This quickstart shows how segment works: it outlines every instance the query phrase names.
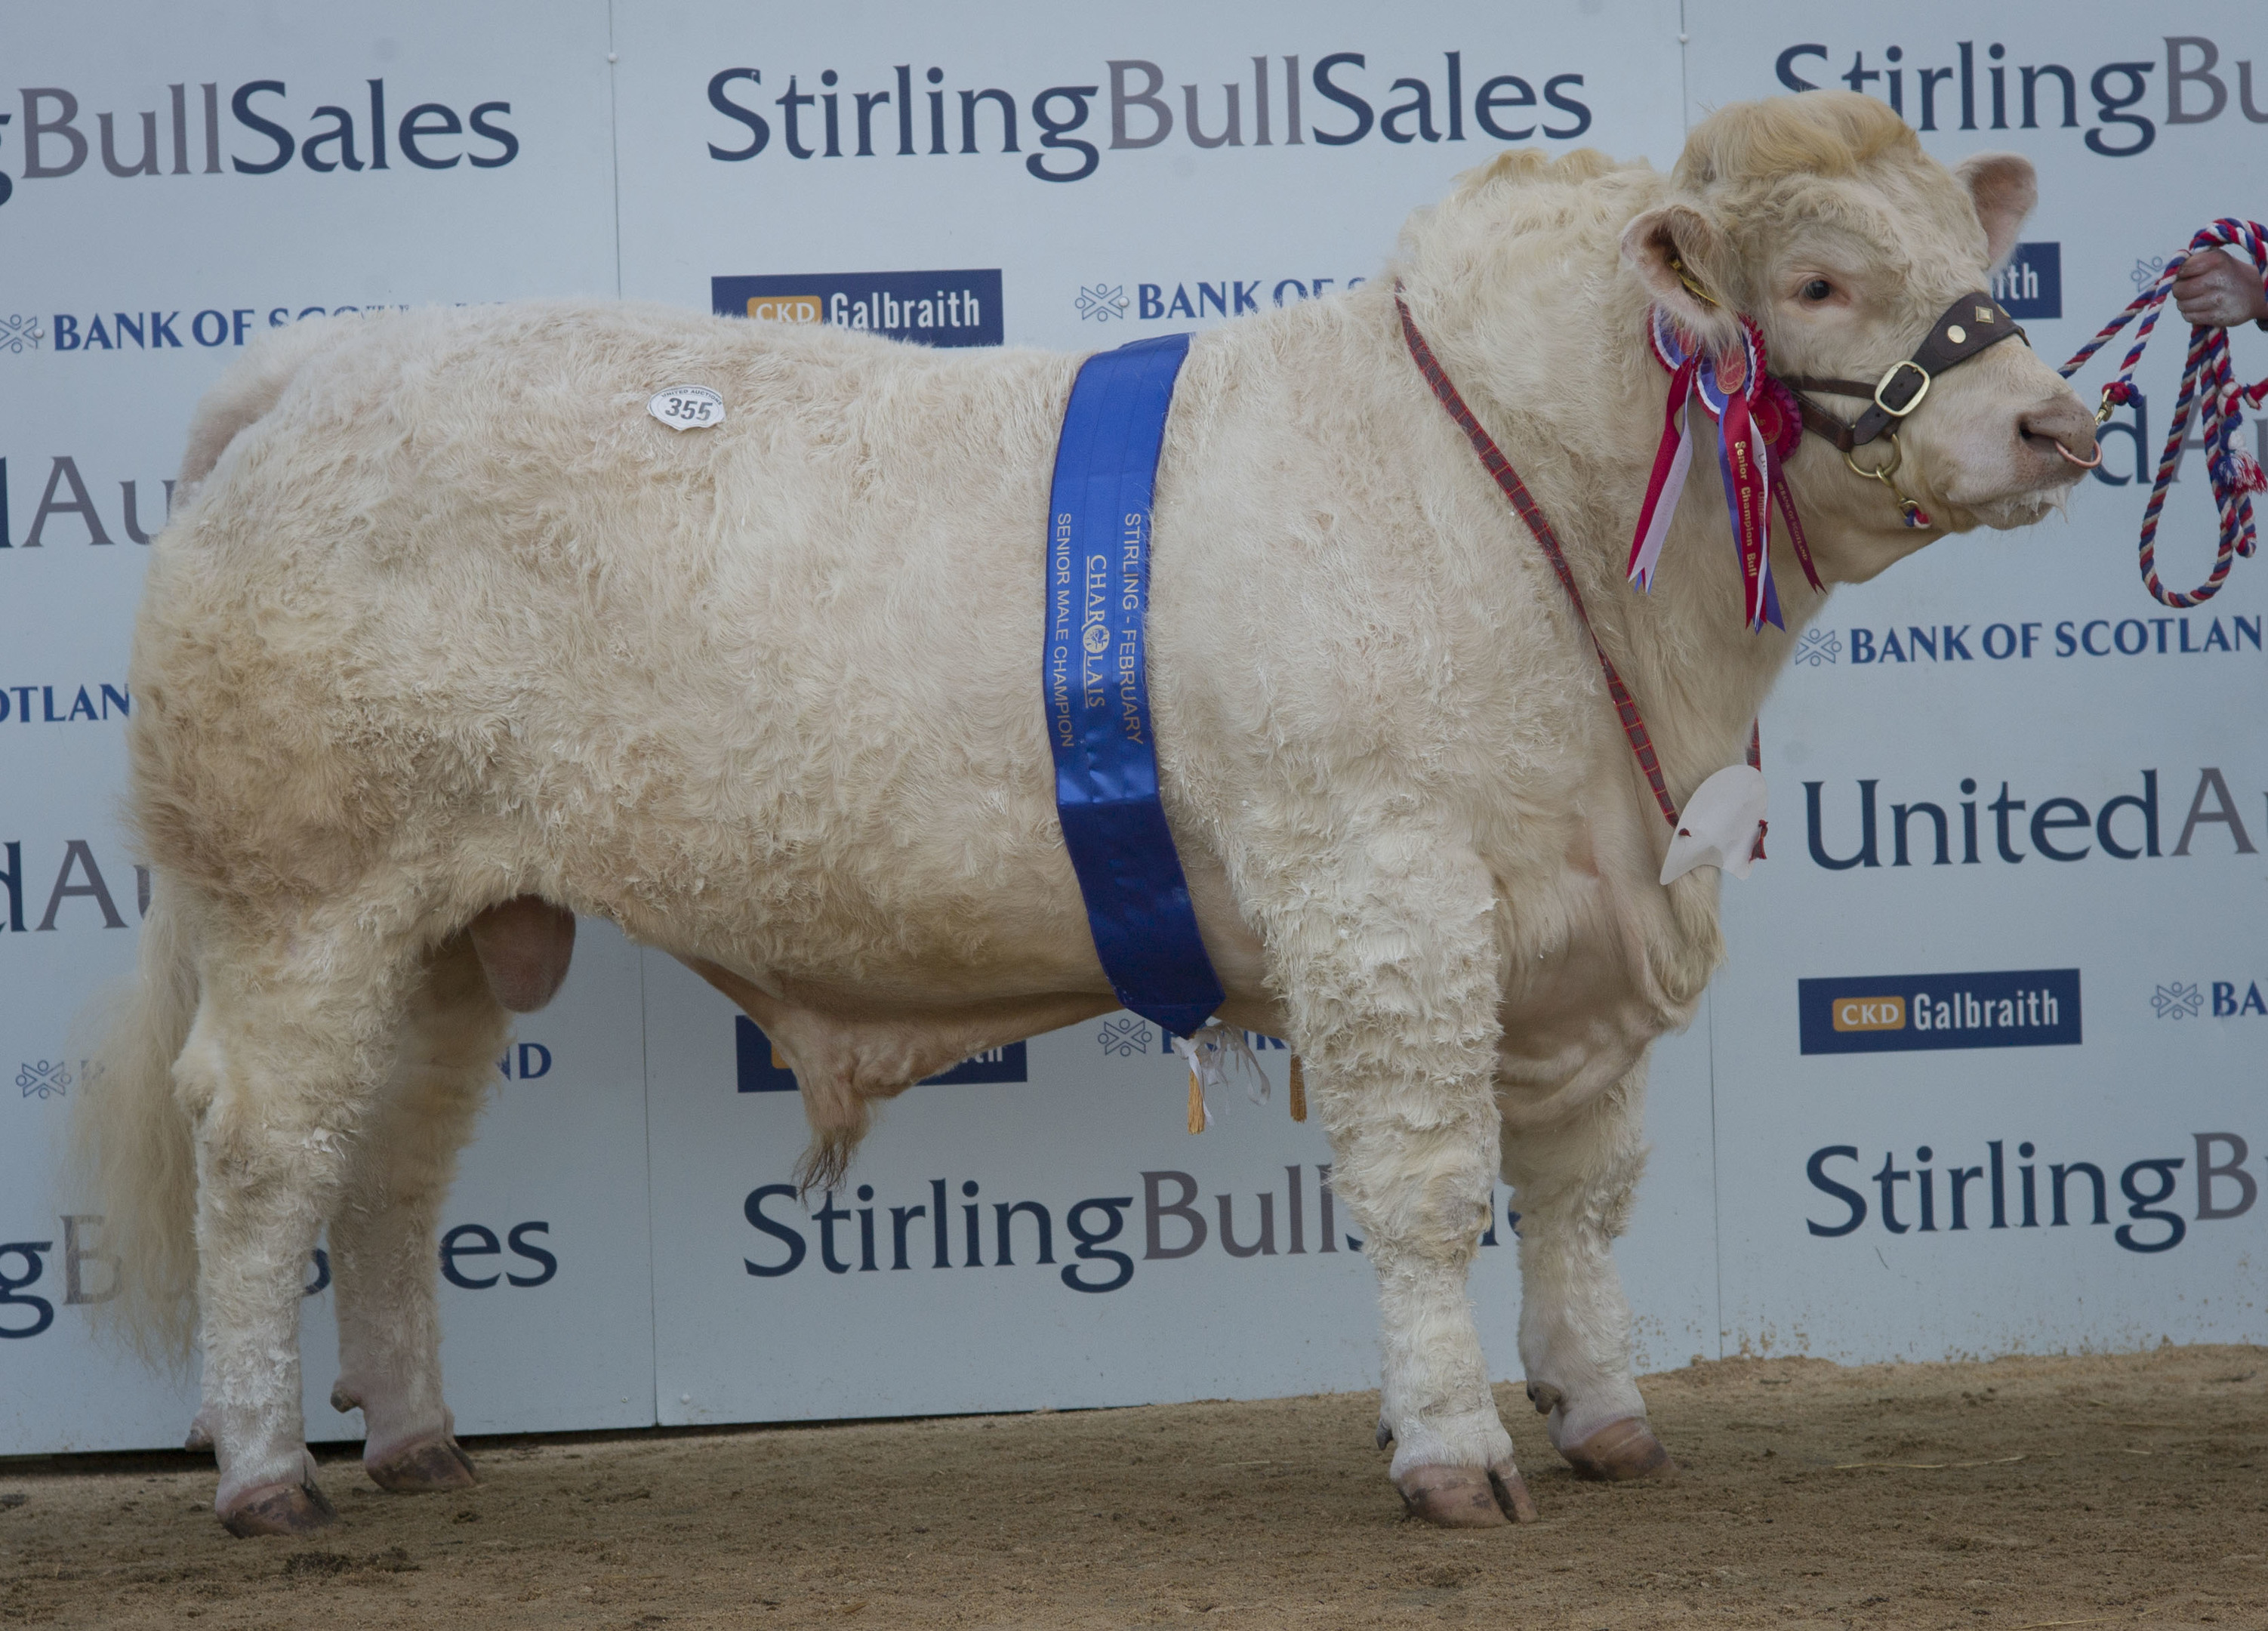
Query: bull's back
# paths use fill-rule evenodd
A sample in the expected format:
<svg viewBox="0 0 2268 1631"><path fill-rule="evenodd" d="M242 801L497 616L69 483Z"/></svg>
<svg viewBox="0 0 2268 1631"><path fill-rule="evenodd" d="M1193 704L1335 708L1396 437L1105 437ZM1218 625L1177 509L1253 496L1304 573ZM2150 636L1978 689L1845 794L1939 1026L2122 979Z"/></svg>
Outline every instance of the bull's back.
<svg viewBox="0 0 2268 1631"><path fill-rule="evenodd" d="M783 330L653 308L554 305L419 314L348 326L301 359L271 410L240 432L154 555L135 653L136 804L153 855L215 889L254 877L302 889L335 889L413 856L442 867L456 893L509 882L693 942L835 934L849 916L902 939L971 933L954 910L1058 852L1035 688L1047 481L1071 359L1016 351L957 358L836 333ZM722 426L678 432L646 414L653 393L681 382L711 386L727 404Z"/></svg>

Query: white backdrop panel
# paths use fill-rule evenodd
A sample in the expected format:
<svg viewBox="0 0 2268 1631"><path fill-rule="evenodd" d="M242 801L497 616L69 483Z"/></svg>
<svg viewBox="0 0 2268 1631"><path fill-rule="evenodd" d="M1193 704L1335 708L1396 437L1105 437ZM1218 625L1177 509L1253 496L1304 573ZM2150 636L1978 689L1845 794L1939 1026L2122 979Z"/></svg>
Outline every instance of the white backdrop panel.
<svg viewBox="0 0 2268 1631"><path fill-rule="evenodd" d="M610 112L603 4L514 2L479 9L401 3L347 13L203 5L10 8L0 210L0 478L7 482L0 622L10 711L0 721L0 862L17 875L0 906L0 1025L15 1088L0 1108L0 1242L54 1243L34 1257L0 1253L0 1274L52 1312L39 1335L0 1341L0 1451L175 1443L188 1424L189 1394L89 1343L85 1308L70 1306L64 1219L91 1207L58 1182L63 1129L81 1065L71 1015L130 963L137 879L114 813L122 784L126 657L146 536L158 528L192 405L254 336L319 311L615 290ZM487 1143L468 1156L449 1221L554 1221L561 1269L550 1285L511 1297L444 1288L460 1421L493 1428L650 1419L650 1348L644 1331L644 1159L636 963L588 934L571 989L579 1012L541 1015L526 1034L556 1044L553 1076L504 1087ZM327 1406L334 1343L324 1295L306 1356L311 1430L345 1430ZM549 1128L532 1103L548 1079L554 1103L615 1100ZM41 1317L24 1301L0 1305L0 1329L28 1331ZM85 1261L78 1290L99 1295L107 1270Z"/></svg>
<svg viewBox="0 0 2268 1631"><path fill-rule="evenodd" d="M1955 538L1829 601L1763 719L1775 805L1774 860L1725 898L1733 961L1715 988L1727 1345L1863 1358L2262 1338L2268 1333L2268 1209L2251 1205L2268 1148L2259 1008L2242 1006L2264 970L2268 767L2250 710L2264 679L2260 567L2240 561L2226 594L2186 614L2155 604L2137 579L2133 544L2188 332L2170 314L2139 380L2149 400L2147 446L2111 427L2104 469L2073 492L2068 515L2021 534ZM2188 4L2168 18L2099 11L1904 9L1890 24L1859 13L1695 0L1689 70L1697 107L1787 90L1791 79L1895 96L1936 157L2014 149L2036 164L2042 200L2002 293L2051 364L2070 357L2198 227L2220 213L2258 214L2268 130L2241 110L2235 63L2268 54L2257 7ZM1799 979L1928 975L1941 1000L1962 973L2077 970L2077 1044L1815 1055L1799 1052ZM2159 556L2169 588L2188 590L2209 565L2214 523L2196 458L2169 503ZM2247 328L2232 336L2240 378L2268 373L2268 339ZM1940 863L1927 803L1946 816L1948 853ZM2099 359L2080 378L2089 402L2111 369ZM1878 832L1869 856L1861 822L1871 786ZM1953 1175L1975 1168L1956 1227ZM2060 1164L2068 1196L2059 1227L2052 1192ZM1822 804L1815 838L1805 793L1816 781ZM2200 1158L2233 1170L2199 1182ZM1990 1199L1997 1143L2003 1202Z"/></svg>
<svg viewBox="0 0 2268 1631"><path fill-rule="evenodd" d="M1543 20L1433 4L1381 17L1357 6L1246 8L1229 32L1210 9L1178 4L1109 18L1035 4L988 7L985 29L887 7L761 21L735 8L627 5L617 10L624 292L708 306L716 277L779 278L763 295L828 297L862 276L950 268L962 283L996 276L1005 341L1093 350L1345 286L1380 270L1404 218L1506 144L1485 126L1666 159L1679 144L1675 8L1592 4ZM750 1192L787 1181L803 1124L784 1096L733 1094L730 1010L701 984L674 968L652 976L658 1383L664 1421L849 1414L1256 1394L1369 1384L1375 1372L1373 1290L1359 1258L1288 1250L1294 1165L1304 1229L1317 1228L1321 1134L1240 1105L1206 1138L1182 1133L1178 1064L1103 1053L1101 1022L1033 1041L1027 1083L919 1087L887 1113L850 1178L871 1187L882 1267L834 1276L821 1264L819 1225L779 1195L765 1209L806 1236L809 1256L775 1278L742 1265L781 1266L792 1250L741 1219ZM1688 1044L1658 1072L1655 1126L1669 1126L1630 1260L1650 1355L1681 1360L1714 1342L1705 1048ZM1028 1259L970 1274L960 1231L973 1181L990 1266L998 1204L1033 1199L1047 1208L1064 1263L1067 1210L1084 1197L1127 1197L1136 1273L1118 1291L1082 1295ZM1145 1171L1187 1174L1211 1233L1190 1257L1145 1259ZM1517 1278L1509 1249L1486 1251L1474 1286L1498 1375L1516 1374ZM948 1273L910 1247L907 1271L892 1270L891 1208L937 1206L932 1183L946 1184L955 1230ZM1278 1250L1241 1260L1220 1248L1217 1196L1233 1194L1248 1238L1261 1192L1271 1194ZM1005 152L1002 100L1013 103L1017 151ZM1094 151L1038 144L1044 125ZM1164 1202L1188 1185L1156 1179Z"/></svg>

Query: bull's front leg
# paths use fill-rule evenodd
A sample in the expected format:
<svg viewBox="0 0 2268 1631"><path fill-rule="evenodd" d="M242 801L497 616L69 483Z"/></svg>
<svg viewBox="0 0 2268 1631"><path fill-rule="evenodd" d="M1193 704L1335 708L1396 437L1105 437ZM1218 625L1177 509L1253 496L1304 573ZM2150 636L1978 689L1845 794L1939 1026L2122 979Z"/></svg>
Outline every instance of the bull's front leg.
<svg viewBox="0 0 2268 1631"><path fill-rule="evenodd" d="M1421 833L1376 834L1329 887L1310 877L1297 904L1272 926L1276 963L1336 1156L1331 1185L1362 1228L1379 1285L1383 1326L1381 1440L1395 1443L1391 1474L1410 1513L1444 1525L1475 1526L1535 1517L1492 1396L1466 1286L1468 1269L1489 1217L1499 1147L1492 1089L1500 975L1491 879L1472 852Z"/></svg>
<svg viewBox="0 0 2268 1631"><path fill-rule="evenodd" d="M1366 1249L1378 1278L1383 1331L1380 1441L1395 1445L1390 1472L1410 1514L1437 1524L1463 1527L1533 1520L1536 1510L1513 1461L1511 1442L1497 1411L1467 1289L1469 1267L1488 1216L1492 1189L1493 1118L1467 1115L1461 1106L1404 1103L1396 1106L1359 1105L1334 1138L1333 1185L1366 1232Z"/></svg>
<svg viewBox="0 0 2268 1631"><path fill-rule="evenodd" d="M1668 1473L1675 1466L1651 1429L1633 1375L1631 1312L1611 1252L1611 1243L1624 1229L1646 1155L1642 1127L1646 1063L1643 1058L1621 1081L1565 1120L1539 1130L1508 1125L1504 1133L1503 1175L1515 1192L1522 1280L1520 1344L1529 1398L1546 1420L1549 1439L1576 1472L1590 1477L1621 1480Z"/></svg>

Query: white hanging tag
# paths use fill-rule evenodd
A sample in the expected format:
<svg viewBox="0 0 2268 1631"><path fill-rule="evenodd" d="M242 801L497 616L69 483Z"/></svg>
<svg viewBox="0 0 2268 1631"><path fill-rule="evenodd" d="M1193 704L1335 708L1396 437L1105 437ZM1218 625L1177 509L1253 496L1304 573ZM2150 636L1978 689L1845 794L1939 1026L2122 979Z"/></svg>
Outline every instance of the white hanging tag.
<svg viewBox="0 0 2268 1631"><path fill-rule="evenodd" d="M671 387L655 395L647 403L650 415L672 429L680 431L713 427L723 423L726 413L721 395L710 387L690 385Z"/></svg>
<svg viewBox="0 0 2268 1631"><path fill-rule="evenodd" d="M1729 766L1712 774L1693 793L1682 812L1661 868L1660 881L1664 886L1699 866L1716 866L1738 879L1749 877L1769 808L1765 779L1759 771L1744 764Z"/></svg>

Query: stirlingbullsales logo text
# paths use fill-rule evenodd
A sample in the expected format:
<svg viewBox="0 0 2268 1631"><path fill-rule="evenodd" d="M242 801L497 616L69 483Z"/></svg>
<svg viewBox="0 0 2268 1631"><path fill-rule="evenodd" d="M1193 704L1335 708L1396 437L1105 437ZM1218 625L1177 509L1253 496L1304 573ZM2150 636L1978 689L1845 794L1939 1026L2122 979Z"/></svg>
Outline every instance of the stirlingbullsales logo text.
<svg viewBox="0 0 2268 1631"><path fill-rule="evenodd" d="M2157 36L2128 59L2074 67L2057 61L2014 61L2006 43L1988 41L1980 55L1974 39L1914 48L1889 41L1834 45L1815 41L1787 45L1773 59L1777 79L1790 92L1810 91L1831 82L1881 99L1920 130L2075 130L2087 151L2110 158L2133 157L2152 149L2160 131L2151 114L2160 110L2166 127L2210 124L2241 109L2245 122L2268 122L2268 111L2256 107L2251 62L2224 65L2218 43L2204 36ZM2020 48L2015 56L2043 56L2044 52ZM1849 48L1848 67L1836 66Z"/></svg>
<svg viewBox="0 0 2268 1631"><path fill-rule="evenodd" d="M350 91L347 83L329 82L294 97L284 80L262 78L239 84L227 96L228 119L222 117L223 90L218 82L169 84L161 108L85 112L78 92L61 85L20 88L21 117L0 112L0 127L17 122L18 173L26 181L55 181L87 173L90 157L99 156L100 170L115 178L232 174L261 177L291 168L341 176L367 172L486 171L511 165L520 153L519 137L504 122L512 103L497 99L471 104L463 114L446 102L412 100L381 77L371 77ZM0 204L11 198L16 181L0 171Z"/></svg>
<svg viewBox="0 0 2268 1631"><path fill-rule="evenodd" d="M1583 73L1558 70L1554 64L1467 65L1464 52L1452 49L1431 63L1379 63L1362 51L1334 51L1304 66L1299 55L1252 56L1231 81L1173 85L1168 70L1149 59L1109 59L1090 83L1054 85L1024 98L1005 88L948 86L944 69L908 64L873 70L850 85L836 69L748 65L721 68L708 81L708 102L730 125L706 149L716 162L742 163L769 153L791 159L998 154L1022 155L1026 173L1044 182L1078 182L1100 168L1104 140L1111 151L1157 148L1175 137L1206 151L1281 145L1353 146L1375 136L1386 143L1572 141L1592 126Z"/></svg>
<svg viewBox="0 0 2268 1631"><path fill-rule="evenodd" d="M1116 1291L1132 1281L1138 1261L1170 1261L1193 1258L1212 1243L1233 1258L1361 1251L1364 1244L1339 1225L1328 1165L1285 1167L1285 1188L1242 1198L1220 1192L1208 1208L1199 1179L1189 1172L1168 1170L1140 1172L1142 1195L1087 1197L1061 1212L1067 1263L1057 1256L1056 1212L1036 1199L984 1201L978 1181L935 1178L903 1196L909 1205L892 1205L870 1184L857 1186L854 1207L840 1206L832 1189L802 1221L794 1185L771 1183L749 1191L741 1207L745 1220L764 1237L762 1254L743 1259L747 1274L766 1280L795 1273L813 1257L829 1274L1017 1265L1019 1250L1029 1263L1054 1267L1071 1290L1098 1294ZM1492 1202L1491 1222L1478 1244L1484 1248L1498 1244L1498 1205ZM1519 1214L1506 1210L1499 1214L1516 1232ZM1139 1240L1124 1232L1138 1218Z"/></svg>
<svg viewBox="0 0 2268 1631"><path fill-rule="evenodd" d="M2005 1138L1957 1149L1918 1144L1907 1166L1895 1148L1883 1152L1879 1168L1853 1144L1828 1145L1811 1152L1804 1168L1808 1181L1841 1213L1805 1221L1810 1236L1834 1239L1853 1236L1870 1222L1888 1236L2103 1227L2119 1249L2144 1255L2169 1251L2187 1239L2191 1224L2238 1220L2252 1210L2260 1194L2248 1140L2232 1131L2194 1133L2190 1155L2147 1156L2124 1163L2046 1157L2069 1152L2043 1139L2016 1141L2012 1162ZM2110 1171L2115 1170L2127 1221L2112 1226ZM2187 1169L2191 1210L2178 1211Z"/></svg>

